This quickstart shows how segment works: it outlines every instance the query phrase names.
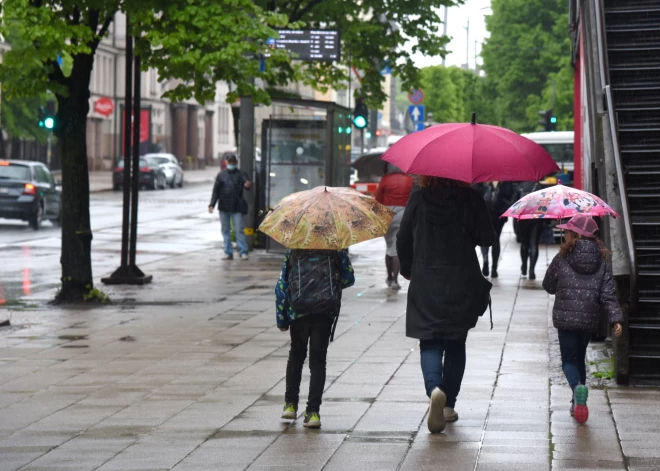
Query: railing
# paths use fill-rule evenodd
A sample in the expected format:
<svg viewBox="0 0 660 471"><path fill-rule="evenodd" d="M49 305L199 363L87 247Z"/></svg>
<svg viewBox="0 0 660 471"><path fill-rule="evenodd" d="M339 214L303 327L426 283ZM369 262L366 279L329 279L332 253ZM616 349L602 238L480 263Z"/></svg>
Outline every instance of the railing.
<svg viewBox="0 0 660 471"><path fill-rule="evenodd" d="M637 273L638 269L628 197L619 147L618 130L618 121L615 113L613 100L609 80L609 70L607 60L607 40L604 32L605 20L603 0L594 0L597 38L597 44L600 78L609 120L609 130L612 144L618 184L622 207L623 219L630 260L630 290L631 312L636 311L637 299Z"/></svg>

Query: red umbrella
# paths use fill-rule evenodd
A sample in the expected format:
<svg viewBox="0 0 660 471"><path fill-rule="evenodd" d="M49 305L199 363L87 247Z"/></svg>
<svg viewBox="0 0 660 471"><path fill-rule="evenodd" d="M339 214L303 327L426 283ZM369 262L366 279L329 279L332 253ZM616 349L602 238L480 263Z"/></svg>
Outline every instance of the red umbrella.
<svg viewBox="0 0 660 471"><path fill-rule="evenodd" d="M434 176L453 179L471 183L495 181L537 181L560 170L548 152L534 142L510 130L500 127L475 123L475 117L473 113L472 123L451 123L436 125L421 131L410 134L398 141L384 153L382 159L395 165L407 174Z"/></svg>

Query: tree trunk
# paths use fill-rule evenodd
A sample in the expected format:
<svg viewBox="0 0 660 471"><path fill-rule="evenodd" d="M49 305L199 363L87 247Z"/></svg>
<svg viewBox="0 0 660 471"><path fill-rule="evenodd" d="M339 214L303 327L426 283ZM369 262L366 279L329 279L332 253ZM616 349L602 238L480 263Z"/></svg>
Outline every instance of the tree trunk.
<svg viewBox="0 0 660 471"><path fill-rule="evenodd" d="M92 234L90 224L89 197L89 180L86 137L87 116L89 111L89 86L94 56L75 56L73 71L67 82L69 91L68 96L58 96L58 106L55 131L60 148L62 176L62 244L61 256L62 276L62 287L54 302L75 302L83 300L83 296L93 288L91 257L91 248Z"/></svg>

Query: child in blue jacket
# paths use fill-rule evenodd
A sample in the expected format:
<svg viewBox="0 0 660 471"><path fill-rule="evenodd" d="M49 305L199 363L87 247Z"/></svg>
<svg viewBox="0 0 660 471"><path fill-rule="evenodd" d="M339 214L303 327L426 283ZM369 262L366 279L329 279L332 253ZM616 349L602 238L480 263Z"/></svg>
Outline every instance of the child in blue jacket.
<svg viewBox="0 0 660 471"><path fill-rule="evenodd" d="M291 338L291 346L287 365L285 402L282 418L287 419L296 419L303 365L307 354L307 346L309 342L309 366L311 375L308 400L304 420L304 426L310 428L319 428L321 424L319 412L326 379L326 355L336 318L339 314L339 306L334 312L307 315L295 313L291 306L289 292L288 274L290 269L289 264L292 252L290 249L286 254L281 273L275 289L277 325L281 332L289 331ZM355 281L353 270L346 250L338 251L339 269L342 289L352 286Z"/></svg>

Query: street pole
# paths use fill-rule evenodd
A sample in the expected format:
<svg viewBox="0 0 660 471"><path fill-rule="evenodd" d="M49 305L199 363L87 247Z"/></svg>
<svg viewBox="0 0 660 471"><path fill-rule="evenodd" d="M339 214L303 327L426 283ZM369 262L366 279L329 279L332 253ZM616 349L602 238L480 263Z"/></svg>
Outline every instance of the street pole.
<svg viewBox="0 0 660 471"><path fill-rule="evenodd" d="M468 18L467 25L467 26L463 28L466 29L466 70L469 69L469 34L470 26L469 28L470 23Z"/></svg>
<svg viewBox="0 0 660 471"><path fill-rule="evenodd" d="M136 266L137 219L138 201L140 141L140 120L141 94L140 89L141 83L140 61L138 56L134 59L132 39L128 15L126 19L126 49L125 82L124 135L123 203L122 226L121 259L120 265L111 276L101 279L104 284L124 284L139 285L146 284L152 281L152 275L146 275ZM131 161L131 146L133 151L133 161ZM133 138L133 146L130 145ZM132 120L134 113L136 117Z"/></svg>
<svg viewBox="0 0 660 471"><path fill-rule="evenodd" d="M365 141L364 132L364 128L362 128L360 129L361 139L361 154L364 154L365 152Z"/></svg>
<svg viewBox="0 0 660 471"><path fill-rule="evenodd" d="M130 235L129 266L131 269L136 268L136 255L137 233L140 171L140 130L141 108L141 80L140 57L135 54L134 61L134 84L133 127L133 131L132 136L133 140L132 151L131 212L131 228Z"/></svg>
<svg viewBox="0 0 660 471"><path fill-rule="evenodd" d="M48 134L47 143L47 165L50 170L51 167L52 145L52 130L49 130Z"/></svg>
<svg viewBox="0 0 660 471"><path fill-rule="evenodd" d="M444 9L443 35L447 37L448 28L447 24L448 18L448 6L445 6ZM442 62L442 66L444 67L446 63L446 59L443 55Z"/></svg>
<svg viewBox="0 0 660 471"><path fill-rule="evenodd" d="M251 96L247 97L241 97L240 106L240 113L239 158L239 167L241 171L247 174L253 185L249 191L243 192L248 205L248 214L244 216L244 230L248 243L248 248L252 250L254 242L253 237L255 229L255 194L257 190L254 180L254 104ZM252 76L249 83L254 84L254 79Z"/></svg>

